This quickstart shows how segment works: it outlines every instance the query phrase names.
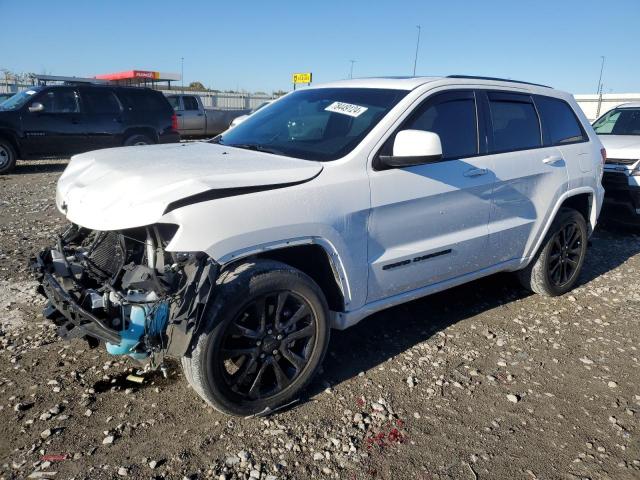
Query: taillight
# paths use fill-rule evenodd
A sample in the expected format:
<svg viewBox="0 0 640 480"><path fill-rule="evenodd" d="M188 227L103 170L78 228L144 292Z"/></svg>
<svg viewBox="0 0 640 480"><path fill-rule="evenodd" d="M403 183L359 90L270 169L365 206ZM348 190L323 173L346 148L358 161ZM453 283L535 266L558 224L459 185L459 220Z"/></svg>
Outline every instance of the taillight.
<svg viewBox="0 0 640 480"><path fill-rule="evenodd" d="M171 127L173 131L178 131L178 122L177 115L174 113L173 112L171 119Z"/></svg>
<svg viewBox="0 0 640 480"><path fill-rule="evenodd" d="M599 171L599 175L600 181L602 181L604 174L604 167L607 159L607 155L606 150L603 146L600 151L601 153L601 163L602 161Z"/></svg>

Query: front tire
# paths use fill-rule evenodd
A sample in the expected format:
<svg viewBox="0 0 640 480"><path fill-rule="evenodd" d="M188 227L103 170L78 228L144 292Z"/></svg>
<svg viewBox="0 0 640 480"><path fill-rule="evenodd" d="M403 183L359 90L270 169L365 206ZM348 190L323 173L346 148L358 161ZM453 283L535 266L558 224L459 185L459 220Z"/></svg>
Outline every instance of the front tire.
<svg viewBox="0 0 640 480"><path fill-rule="evenodd" d="M254 263L246 263L222 274L216 284L216 300L205 315L206 326L197 338L190 356L184 356L182 362L186 377L194 389L209 405L226 414L245 416L269 412L294 400L315 374L322 361L328 345L330 326L326 299L317 284L304 273L283 263L266 260L259 260Z"/></svg>
<svg viewBox="0 0 640 480"><path fill-rule="evenodd" d="M3 139L0 139L0 175L9 173L15 168L16 160L16 154L14 149L12 145L7 141Z"/></svg>
<svg viewBox="0 0 640 480"><path fill-rule="evenodd" d="M536 293L548 296L559 296L571 290L577 281L583 265L586 253L588 238L588 232L586 222L583 216L575 210L570 208L561 208L556 218L552 224L539 251L528 266L517 273L520 281L524 287Z"/></svg>

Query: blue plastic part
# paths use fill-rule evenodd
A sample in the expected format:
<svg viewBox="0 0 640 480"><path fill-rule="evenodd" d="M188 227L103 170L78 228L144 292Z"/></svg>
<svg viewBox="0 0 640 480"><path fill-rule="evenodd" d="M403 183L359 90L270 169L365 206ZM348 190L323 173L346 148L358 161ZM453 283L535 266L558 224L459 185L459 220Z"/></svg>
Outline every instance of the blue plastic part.
<svg viewBox="0 0 640 480"><path fill-rule="evenodd" d="M147 329L150 335L158 335L164 330L168 318L169 308L167 303L160 303L151 307L144 305L134 305L130 306L128 328L120 332L121 338L121 342L118 344L106 343L107 352L113 355L128 355L133 358L138 359L145 359L149 354L133 351ZM147 319L149 322L147 326Z"/></svg>

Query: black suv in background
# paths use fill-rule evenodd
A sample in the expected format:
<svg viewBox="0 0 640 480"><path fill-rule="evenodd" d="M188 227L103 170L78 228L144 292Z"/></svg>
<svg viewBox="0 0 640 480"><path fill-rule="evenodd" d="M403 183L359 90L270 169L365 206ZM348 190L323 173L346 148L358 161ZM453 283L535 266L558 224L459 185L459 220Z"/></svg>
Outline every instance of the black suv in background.
<svg viewBox="0 0 640 480"><path fill-rule="evenodd" d="M13 169L18 158L23 159L58 156L67 156L92 150L110 147L180 142L175 112L162 93L146 88L78 84L34 87L19 93L0 104L0 174L7 173Z"/></svg>

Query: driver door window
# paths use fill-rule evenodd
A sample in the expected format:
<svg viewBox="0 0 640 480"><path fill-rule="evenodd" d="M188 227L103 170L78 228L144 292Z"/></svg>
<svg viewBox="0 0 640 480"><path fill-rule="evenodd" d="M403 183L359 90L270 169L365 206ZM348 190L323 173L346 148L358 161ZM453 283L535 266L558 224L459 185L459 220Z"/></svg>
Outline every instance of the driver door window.
<svg viewBox="0 0 640 480"><path fill-rule="evenodd" d="M74 90L53 90L45 92L38 100L44 107L43 113L79 113L80 111L78 97Z"/></svg>
<svg viewBox="0 0 640 480"><path fill-rule="evenodd" d="M433 132L438 134L442 143L443 160L468 157L478 155L478 133L475 98L472 92L466 93L444 94L434 101L428 103L414 114L402 129L413 129Z"/></svg>

